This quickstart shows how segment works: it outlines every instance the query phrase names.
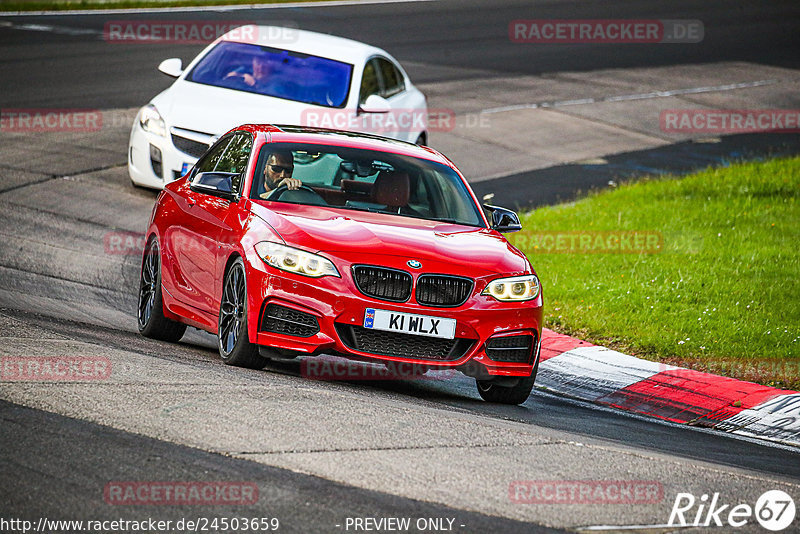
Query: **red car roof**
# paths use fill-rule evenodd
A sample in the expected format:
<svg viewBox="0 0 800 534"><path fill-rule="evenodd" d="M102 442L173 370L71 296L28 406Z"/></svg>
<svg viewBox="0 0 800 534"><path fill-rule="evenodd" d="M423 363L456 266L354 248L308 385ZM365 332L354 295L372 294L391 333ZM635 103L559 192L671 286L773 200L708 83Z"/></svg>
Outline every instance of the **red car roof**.
<svg viewBox="0 0 800 534"><path fill-rule="evenodd" d="M455 168L452 162L436 150L406 142L369 134L347 131L295 126L264 124L245 124L232 130L242 130L257 134L262 133L268 136L268 142L288 142L321 144L374 150L420 158L437 162Z"/></svg>

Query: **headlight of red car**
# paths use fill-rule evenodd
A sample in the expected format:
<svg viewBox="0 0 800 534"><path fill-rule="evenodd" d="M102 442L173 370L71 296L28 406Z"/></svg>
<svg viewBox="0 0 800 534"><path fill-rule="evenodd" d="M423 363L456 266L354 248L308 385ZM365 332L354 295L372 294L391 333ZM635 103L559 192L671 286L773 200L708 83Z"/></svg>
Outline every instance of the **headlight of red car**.
<svg viewBox="0 0 800 534"><path fill-rule="evenodd" d="M534 299L539 295L540 287L539 281L536 275L520 276L496 279L490 282L481 294L491 296L500 301L525 301Z"/></svg>
<svg viewBox="0 0 800 534"><path fill-rule="evenodd" d="M272 242L265 241L255 244L256 251L265 263L276 268L289 272L311 277L335 276L340 277L339 272L331 261L319 255L307 252L303 250Z"/></svg>

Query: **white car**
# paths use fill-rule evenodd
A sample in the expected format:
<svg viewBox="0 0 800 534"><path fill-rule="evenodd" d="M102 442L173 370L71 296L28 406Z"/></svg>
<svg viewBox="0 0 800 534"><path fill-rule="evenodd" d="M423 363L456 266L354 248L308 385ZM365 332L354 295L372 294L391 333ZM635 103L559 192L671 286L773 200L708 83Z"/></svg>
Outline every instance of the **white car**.
<svg viewBox="0 0 800 534"><path fill-rule="evenodd" d="M425 96L413 86L408 76L396 60L382 49L348 39L302 30L269 26L248 26L230 31L209 45L184 69L179 58L166 59L159 66L160 72L178 79L139 111L131 129L128 153L129 176L135 185L160 188L184 175L217 138L232 128L245 123L267 123L338 129L370 133L419 144L427 143L427 106Z"/></svg>

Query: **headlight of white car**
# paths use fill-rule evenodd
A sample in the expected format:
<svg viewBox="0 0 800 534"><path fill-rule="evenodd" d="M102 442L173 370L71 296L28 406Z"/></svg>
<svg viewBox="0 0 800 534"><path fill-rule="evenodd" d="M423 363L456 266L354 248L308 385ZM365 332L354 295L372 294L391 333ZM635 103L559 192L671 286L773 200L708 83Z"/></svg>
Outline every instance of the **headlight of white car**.
<svg viewBox="0 0 800 534"><path fill-rule="evenodd" d="M535 299L539 294L540 288L540 284L536 275L520 276L497 279L490 282L482 294L491 296L500 301L525 301Z"/></svg>
<svg viewBox="0 0 800 534"><path fill-rule="evenodd" d="M256 252L267 264L281 270L311 277L335 276L340 277L339 272L331 261L319 255L276 243L264 241L255 245Z"/></svg>
<svg viewBox="0 0 800 534"><path fill-rule="evenodd" d="M139 121L140 125L144 130L163 137L167 135L165 122L154 105L147 105L141 109L139 116Z"/></svg>

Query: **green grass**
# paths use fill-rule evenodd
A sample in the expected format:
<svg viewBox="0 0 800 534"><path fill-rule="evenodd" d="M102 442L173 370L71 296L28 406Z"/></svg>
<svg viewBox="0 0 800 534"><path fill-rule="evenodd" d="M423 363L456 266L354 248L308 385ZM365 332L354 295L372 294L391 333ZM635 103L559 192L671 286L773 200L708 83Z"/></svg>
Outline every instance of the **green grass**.
<svg viewBox="0 0 800 534"><path fill-rule="evenodd" d="M201 6L267 4L283 3L299 1L312 1L310 0L0 0L0 12L7 11L48 11L135 8Z"/></svg>
<svg viewBox="0 0 800 534"><path fill-rule="evenodd" d="M797 389L800 383L800 206L797 200L800 189L800 157L731 165L683 177L652 178L594 194L573 203L542 208L522 216L524 231L509 236L527 255L542 280L547 327L645 358L775 386ZM656 231L663 236L662 252L649 254L579 253L548 253L532 245L532 233L549 231L590 233L598 231Z"/></svg>

